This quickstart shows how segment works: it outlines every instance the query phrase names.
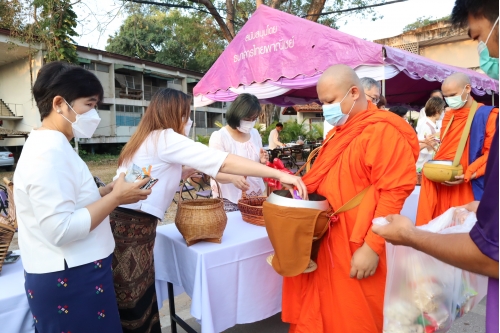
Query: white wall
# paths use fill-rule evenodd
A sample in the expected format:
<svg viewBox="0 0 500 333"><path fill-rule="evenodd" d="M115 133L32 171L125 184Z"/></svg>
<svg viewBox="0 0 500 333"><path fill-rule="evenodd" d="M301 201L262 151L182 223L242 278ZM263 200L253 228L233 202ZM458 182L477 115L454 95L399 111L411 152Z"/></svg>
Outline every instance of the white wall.
<svg viewBox="0 0 500 333"><path fill-rule="evenodd" d="M0 67L0 98L6 103L20 104L17 109L19 114L23 116L23 120L4 120L3 128L29 132L35 127L41 126L40 116L34 100L31 93L30 67L27 57L13 62ZM40 69L42 62L42 55L40 51L32 61L33 82L36 78L36 74ZM0 145L9 146L23 145L25 141L24 138L18 138L14 139L6 139L0 142Z"/></svg>

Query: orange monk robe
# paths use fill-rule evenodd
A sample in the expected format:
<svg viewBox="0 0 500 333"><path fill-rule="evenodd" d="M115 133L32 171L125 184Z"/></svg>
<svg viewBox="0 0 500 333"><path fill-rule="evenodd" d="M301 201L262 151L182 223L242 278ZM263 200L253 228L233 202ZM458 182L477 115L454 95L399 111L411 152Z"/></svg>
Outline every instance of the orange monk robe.
<svg viewBox="0 0 500 333"><path fill-rule="evenodd" d="M317 260L318 267L316 271L290 278L284 278L282 306L282 320L291 323L290 333L381 333L383 324L383 306L386 272L385 241L371 232L372 218L399 213L405 200L414 189L416 182L416 172L415 163L419 154L419 145L415 132L403 119L388 111L377 110L371 102L368 110L357 114L346 124L333 129L328 135L336 131L334 138L325 145L310 171L303 178L309 193L316 192L326 197L334 209L340 207L368 186L372 185L359 207L339 215L339 220L332 224L328 233L323 237ZM380 257L379 265L374 276L360 280L350 277L352 255L365 241Z"/></svg>
<svg viewBox="0 0 500 333"><path fill-rule="evenodd" d="M476 172L476 177L484 176L486 164L491 144L496 128L495 124L499 110L496 108L491 112L486 125L484 142L482 151L483 155L469 165L469 135L460 163L463 167L465 176L465 182L459 185L449 186L433 182L423 176L417 212L416 223L417 226L426 224L436 217L446 212L449 208L464 205L474 200L474 197L470 180L471 176ZM453 114L455 117L448 131L444 137L439 149L434 158L436 160L454 160L461 136L466 123L470 108L464 108L456 110L452 110L446 113L443 122L441 131L443 135ZM478 108L484 104L478 103Z"/></svg>

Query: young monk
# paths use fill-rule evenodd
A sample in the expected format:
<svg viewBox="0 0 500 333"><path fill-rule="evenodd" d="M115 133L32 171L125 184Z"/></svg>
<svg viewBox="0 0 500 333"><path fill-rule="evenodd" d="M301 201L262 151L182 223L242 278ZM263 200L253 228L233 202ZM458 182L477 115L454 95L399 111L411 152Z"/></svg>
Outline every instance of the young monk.
<svg viewBox="0 0 500 333"><path fill-rule="evenodd" d="M491 144L496 128L495 124L498 114L498 108L480 107L484 105L478 102L478 108L473 120L470 133L460 162L464 171L463 175L455 177L456 181L446 182L442 184L432 182L423 176L416 221L417 226L425 224L452 207L464 205L472 201L481 199L484 187L483 178ZM441 131L442 143L434 158L436 160L448 160L452 161L455 157L462 133L466 124L470 109L474 101L471 95L471 85L469 77L462 73L454 73L443 81L442 90L445 99L451 110L445 114ZM452 116L454 116L453 121L446 134L445 133Z"/></svg>
<svg viewBox="0 0 500 333"><path fill-rule="evenodd" d="M315 192L326 197L333 209L339 208L367 187L372 185L358 207L339 215L337 221L331 223L330 229L322 239L317 261L318 268L314 272L284 279L282 309L282 320L291 323L290 332L297 333L378 333L383 331L383 304L386 274L385 241L370 230L373 218L400 212L405 200L414 189L416 181L415 163L419 154L419 144L415 133L409 124L393 113L379 110L372 102L367 101L359 79L350 67L343 65L334 65L324 72L317 85L318 96L323 105L324 118L335 128L328 133L327 138L334 134L333 138L324 145L311 170L302 178L310 194Z"/></svg>

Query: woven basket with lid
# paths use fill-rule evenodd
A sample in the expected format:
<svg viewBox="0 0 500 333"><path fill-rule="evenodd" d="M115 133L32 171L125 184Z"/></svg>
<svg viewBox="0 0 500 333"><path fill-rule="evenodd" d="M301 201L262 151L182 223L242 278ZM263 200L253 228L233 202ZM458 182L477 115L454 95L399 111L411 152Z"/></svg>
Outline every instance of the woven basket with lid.
<svg viewBox="0 0 500 333"><path fill-rule="evenodd" d="M209 199L179 200L178 207L175 219L175 224L185 240L188 246L190 246L200 241L204 241L216 243L220 243L227 223L227 216L224 210L223 198L213 198ZM221 193L220 184L216 181L218 187L219 193Z"/></svg>

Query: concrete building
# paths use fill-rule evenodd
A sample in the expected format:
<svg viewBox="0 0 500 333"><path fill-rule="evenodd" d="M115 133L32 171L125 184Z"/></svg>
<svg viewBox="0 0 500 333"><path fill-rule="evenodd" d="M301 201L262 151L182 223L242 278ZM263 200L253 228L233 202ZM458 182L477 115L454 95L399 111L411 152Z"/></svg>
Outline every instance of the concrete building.
<svg viewBox="0 0 500 333"><path fill-rule="evenodd" d="M79 65L95 74L104 86L104 99L98 111L102 121L91 139L80 139L79 143L91 151L100 144L125 144L134 132L154 93L160 88L167 87L192 94L193 88L203 75L202 73L94 49L78 46L77 49ZM31 94L31 88L37 73L43 64L43 49L41 45L27 45L11 38L8 30L0 30L0 119L5 129L28 132L41 125L39 113ZM208 135L217 129L215 122L225 123L226 104L222 103L215 103L210 106L196 109L196 117L192 114L196 135ZM5 138L0 141L1 146L22 146L25 138Z"/></svg>
<svg viewBox="0 0 500 333"><path fill-rule="evenodd" d="M420 28L403 33L397 36L376 40L373 42L402 49L442 63L483 72L479 68L479 58L477 50L477 42L471 40L466 30L454 28L449 21L440 21Z"/></svg>

